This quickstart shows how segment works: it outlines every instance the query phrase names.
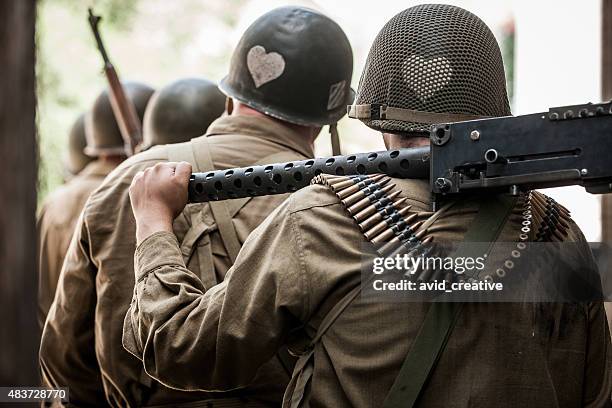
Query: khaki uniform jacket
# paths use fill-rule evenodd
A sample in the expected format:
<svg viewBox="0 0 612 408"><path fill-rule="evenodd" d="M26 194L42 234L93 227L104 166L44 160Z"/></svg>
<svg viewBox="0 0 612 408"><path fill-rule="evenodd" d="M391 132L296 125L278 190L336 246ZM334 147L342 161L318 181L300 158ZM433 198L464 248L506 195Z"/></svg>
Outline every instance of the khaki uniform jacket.
<svg viewBox="0 0 612 408"><path fill-rule="evenodd" d="M218 394L188 393L172 390L154 381L144 373L141 362L122 348L122 325L134 291L133 255L135 250L135 226L128 193L133 176L139 171L168 159L170 146L159 146L129 159L110 175L87 203L66 258L56 297L43 333L40 356L44 376L51 385L70 387L70 401L77 405L101 405L106 400L113 406L132 406L166 404L174 406L179 402L194 401L225 396ZM248 166L283 151L294 161L314 156L311 145L291 129L270 118L247 116L228 116L216 120L209 129L206 138L216 169ZM174 231L183 244L183 261L211 287L211 280L221 281L231 264L214 223L208 204L190 204L174 222ZM252 388L224 395L239 396L247 400L279 404L289 376L275 358L261 370ZM232 221L240 243L288 196L255 197L236 210ZM206 145L196 137L195 158ZM196 377L200 375L197 369L191 374ZM214 267L214 278L209 276Z"/></svg>
<svg viewBox="0 0 612 408"><path fill-rule="evenodd" d="M133 302L126 316L123 337L126 348L142 359L147 372L178 387L209 389L235 388L248 385L261 364L271 357L282 343L294 346L309 342L327 312L360 281L363 236L336 196L324 186L314 185L296 192L249 237L223 283L207 291L183 262L174 236L166 232L155 233L142 242L135 253L137 283ZM610 341L602 304L553 304L472 303L465 305L444 352L423 391L418 407L593 407L608 406L611 394L610 373ZM425 303L396 302L366 303L358 296L328 330L314 349L314 370L304 406L319 407L380 407L391 386L422 323L429 306ZM476 213L477 205L455 205L430 228L433 239L459 241ZM418 180L394 180L415 210L428 211L429 194L427 182ZM517 238L518 221L508 223L500 239ZM585 241L575 224L571 233L574 240ZM585 244L582 262L590 262L590 252Z"/></svg>
<svg viewBox="0 0 612 408"><path fill-rule="evenodd" d="M68 182L50 194L43 204L39 212L37 221L39 265L38 271L39 277L38 300L39 310L38 315L40 327L42 328L54 297L61 269L76 223L88 197L102 182L107 175L114 169L115 165L101 161L92 161L83 170Z"/></svg>

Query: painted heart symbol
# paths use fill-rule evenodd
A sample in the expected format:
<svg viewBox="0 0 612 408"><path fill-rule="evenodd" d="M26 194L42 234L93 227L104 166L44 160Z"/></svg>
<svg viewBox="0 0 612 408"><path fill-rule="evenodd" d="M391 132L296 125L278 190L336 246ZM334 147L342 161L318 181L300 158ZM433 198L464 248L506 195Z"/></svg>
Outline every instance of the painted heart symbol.
<svg viewBox="0 0 612 408"><path fill-rule="evenodd" d="M249 50L247 54L247 67L257 88L279 77L283 74L285 67L285 60L281 54L274 52L266 53L264 46L256 45Z"/></svg>
<svg viewBox="0 0 612 408"><path fill-rule="evenodd" d="M411 55L404 61L402 69L403 73L403 79L407 84L423 102L434 95L448 85L452 76L452 68L450 63L446 58L441 56L428 59L423 58L418 55Z"/></svg>

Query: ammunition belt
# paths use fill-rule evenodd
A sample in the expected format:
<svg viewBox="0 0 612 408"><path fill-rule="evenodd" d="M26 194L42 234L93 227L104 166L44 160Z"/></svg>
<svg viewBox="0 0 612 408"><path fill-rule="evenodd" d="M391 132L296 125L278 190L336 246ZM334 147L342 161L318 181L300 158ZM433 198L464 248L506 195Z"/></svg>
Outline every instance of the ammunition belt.
<svg viewBox="0 0 612 408"><path fill-rule="evenodd" d="M495 275L499 278L504 278L509 271L515 268L517 263L520 259L523 252L527 248L528 242L563 242L567 236L570 228L571 219L569 210L551 198L537 191L529 191L521 195L517 204L522 209L521 216L522 214L521 226L516 246L496 270ZM537 266L543 266L547 262L544 256L538 258Z"/></svg>
<svg viewBox="0 0 612 408"><path fill-rule="evenodd" d="M384 174L371 175L341 176L321 174L312 180L311 184L318 184L326 186L338 197L349 214L357 224L366 239L377 246L377 251L384 256L402 247L412 256L435 255L440 249L433 245L423 245L432 241L432 237L427 235L427 227L421 228L424 222L421 218L432 213L411 212L411 205L405 205L406 198L398 198L400 191L396 189L395 184L389 184L391 179ZM537 191L528 191L520 196L516 206L521 216L521 224L516 245L495 270L496 279L506 277L507 272L514 268L522 253L527 247L527 242L563 242L568 234L571 219L569 211L553 199ZM445 273L440 270L425 269L418 272L415 277L419 281L432 281L443 279L449 282L457 278L462 281L464 276L457 276L449 270ZM487 275L483 279L492 280L495 276Z"/></svg>
<svg viewBox="0 0 612 408"><path fill-rule="evenodd" d="M432 213L417 212L411 212L412 205L405 205L406 198L398 198L400 191L390 182L391 178L383 174L369 175L341 176L324 174L320 174L313 179L311 184L320 184L328 187L335 193L349 214L355 221L366 239L377 246L378 253L388 254L402 246L411 251L431 241L433 237L425 237L427 229L418 230L424 221L419 218Z"/></svg>

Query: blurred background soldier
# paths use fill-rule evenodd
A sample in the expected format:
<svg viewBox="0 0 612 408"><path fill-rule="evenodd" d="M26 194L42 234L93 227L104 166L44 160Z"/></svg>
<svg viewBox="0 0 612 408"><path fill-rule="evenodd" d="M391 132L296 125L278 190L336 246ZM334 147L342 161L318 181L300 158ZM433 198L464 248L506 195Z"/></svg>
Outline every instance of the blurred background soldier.
<svg viewBox="0 0 612 408"><path fill-rule="evenodd" d="M70 402L80 405L96 405L105 399L114 406L211 404L215 406L266 406L279 404L291 373L290 360L273 354L266 356L266 364L252 384L240 384L241 389L226 393L180 392L175 388L197 391L194 381L200 376L199 369L158 384L144 372L141 362L122 347L123 322L134 290L133 255L136 248L135 227L128 191L131 180L139 172L159 162L185 160L201 171L253 165L257 163L294 160L314 157L313 144L322 126L336 123L346 112L346 105L351 102L352 50L344 32L335 22L320 13L300 7L283 7L264 14L248 28L235 49L228 74L219 87L228 97L227 114L214 122L203 137L196 138L189 142L152 148L131 158L120 166L91 197L78 224L74 245L69 250L55 300L43 334L40 356L44 374L53 385L70 387ZM275 196L188 206L176 222L174 230L181 243L183 258L206 287L210 288L223 280L247 236L287 196ZM209 108L194 97L195 109L206 115ZM157 127L157 120L151 118L144 130ZM244 356L236 355L233 360L242 360ZM189 325L195 336L198 329Z"/></svg>
<svg viewBox="0 0 612 408"><path fill-rule="evenodd" d="M155 145L161 145L187 142L193 138L204 134L212 122L223 114L225 106L226 97L219 90L216 84L206 79L194 78L188 78L179 80L157 91L153 96L147 107L144 118L143 131L143 141L140 150L144 151Z"/></svg>
<svg viewBox="0 0 612 408"><path fill-rule="evenodd" d="M87 142L85 131L85 112L79 116L69 132L68 149L68 153L65 159L64 170L64 180L67 181L78 174L88 164L94 159L84 153Z"/></svg>
<svg viewBox="0 0 612 408"><path fill-rule="evenodd" d="M87 145L84 150L85 154L95 158L99 161L110 163L116 166L126 159L125 148L125 143L114 115L109 96L108 90L105 90L95 101L90 113L86 117L85 123L86 129ZM131 100L134 105L138 117L142 123L144 115L148 102L155 90L147 85L135 82L124 82L123 87L127 98Z"/></svg>
<svg viewBox="0 0 612 408"><path fill-rule="evenodd" d="M49 309L53 300L61 268L78 218L88 197L101 183L104 178L120 163L126 158L123 148L124 143L111 108L108 92L106 90L97 97L91 110L87 115L81 115L72 127L69 138L68 172L73 175L69 182L49 195L39 210L37 224L39 257L38 262L39 285L38 294L39 313L38 318L42 330ZM124 83L126 95L134 104L141 122L148 101L154 90L146 85L133 82Z"/></svg>
<svg viewBox="0 0 612 408"><path fill-rule="evenodd" d="M379 242L406 240L410 242L520 242L524 219L516 198L493 195L460 200L432 214L428 179L370 179L372 186L394 198L392 210L404 216L376 224L376 208L366 202L382 198L373 194L366 199L353 180L335 176L320 177L319 183L294 193L248 238L226 280L211 291L190 272L172 230L173 217L185 206L191 169L188 163L165 163L136 176L130 189L139 245L135 255L136 290L124 324L124 345L142 360L148 374L179 387L227 390L250 382L262 364L285 342L302 353L283 402L288 407L364 407L535 406L539 407L610 406L610 341L602 304L540 303L421 303L360 298L364 239ZM349 114L383 133L388 149L427 145L430 125L486 116L509 115L501 53L492 33L478 17L462 9L445 5L422 5L404 10L389 21L374 41L360 83L357 99ZM587 267L593 258L579 228L568 217L564 240L578 242L581 253L568 268ZM495 275L496 263L485 267L486 272Z"/></svg>

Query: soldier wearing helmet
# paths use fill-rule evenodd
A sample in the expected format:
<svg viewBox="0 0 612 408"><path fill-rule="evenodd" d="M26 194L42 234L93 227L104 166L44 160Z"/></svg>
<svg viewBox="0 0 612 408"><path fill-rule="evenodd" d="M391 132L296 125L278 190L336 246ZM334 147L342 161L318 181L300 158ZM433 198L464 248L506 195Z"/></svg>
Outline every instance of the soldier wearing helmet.
<svg viewBox="0 0 612 408"><path fill-rule="evenodd" d="M328 407L569 406L608 406L610 398L610 343L602 303L584 304L438 303L402 302L360 297L365 254L362 246L366 240L392 248L403 242L419 245L432 242L517 242L523 221L514 200L502 195L459 200L434 213L430 211L430 189L427 180L365 177L320 176L316 183L293 194L248 237L226 280L211 291L200 282L183 261L181 249L172 229L172 219L185 206L191 168L188 163L166 163L136 176L130 189L139 245L134 257L136 288L124 325L123 345L141 359L148 374L176 387L204 389L230 389L249 383L261 365L284 343L299 357L283 402L286 407L324 406ZM426 131L433 123L509 114L501 56L492 33L478 17L460 8L446 5L423 5L407 9L390 20L373 43L359 87L356 104L349 113L382 132L389 149L428 144ZM589 262L591 255L578 227L569 220L566 239L580 243L582 262ZM380 223L382 207L390 216Z"/></svg>
<svg viewBox="0 0 612 408"><path fill-rule="evenodd" d="M205 79L195 78L189 78L176 81L159 90L154 94L145 111L143 129L143 142L140 150L144 151L153 146L186 142L198 136L205 134L210 124L224 112L226 98L214 83Z"/></svg>
<svg viewBox="0 0 612 408"><path fill-rule="evenodd" d="M82 113L77 119L71 128L68 138L68 153L66 157L64 166L65 170L65 175L64 177L66 181L71 179L84 169L93 159L92 157L86 155L84 152L87 143L85 131L85 113Z"/></svg>
<svg viewBox="0 0 612 408"><path fill-rule="evenodd" d="M136 247L134 219L130 207L128 188L133 177L140 172L166 161L186 161L199 171L237 167L277 161L288 161L313 157L313 143L323 125L334 125L346 112L346 105L351 102L352 51L345 34L335 22L318 12L300 7L283 7L267 13L254 22L244 34L234 52L227 77L221 81L220 88L228 98L226 114L212 123L205 135L184 143L156 146L132 157L111 174L91 197L76 228L74 243L68 251L57 295L43 334L40 355L44 376L53 386L69 386L71 403L94 406L103 400L114 406L274 406L279 404L290 377L293 361L286 353L269 355L253 381L242 383L233 391L220 393L215 389L201 390L196 383L184 383L184 373L162 381L149 377L139 360L122 347L122 327L134 291L133 256ZM182 246L183 259L202 283L211 290L222 281L247 237L287 196L275 196L188 206L176 221L173 229ZM166 127L172 117L156 119L152 117L165 94L161 91L145 120L144 137L155 143L158 136L172 134ZM196 370L189 373L191 380L207 374ZM208 106L203 104L198 112L209 118ZM196 333L198 328L189 325L190 317L185 315L185 325ZM246 356L236 355L233 362L243 360ZM174 114L187 114L182 109Z"/></svg>
<svg viewBox="0 0 612 408"><path fill-rule="evenodd" d="M113 161L119 163L125 159L125 152L124 141L120 131L118 123L115 119L108 90L106 90L97 97L91 110L86 118L87 138L87 145L84 151L89 156L108 161ZM123 87L126 95L133 103L138 117L142 123L147 104L155 90L147 85L135 82L124 82Z"/></svg>
<svg viewBox="0 0 612 408"><path fill-rule="evenodd" d="M96 99L92 108L87 114L80 115L70 130L67 172L73 176L66 184L50 194L42 205L37 218L38 246L38 266L39 282L38 295L39 311L38 316L40 327L42 328L54 297L62 265L79 215L91 193L101 184L103 180L125 157L123 149L123 140L111 108L108 91L103 91ZM148 101L153 92L152 88L140 83L129 82L124 84L127 96L132 100L141 121Z"/></svg>

